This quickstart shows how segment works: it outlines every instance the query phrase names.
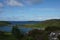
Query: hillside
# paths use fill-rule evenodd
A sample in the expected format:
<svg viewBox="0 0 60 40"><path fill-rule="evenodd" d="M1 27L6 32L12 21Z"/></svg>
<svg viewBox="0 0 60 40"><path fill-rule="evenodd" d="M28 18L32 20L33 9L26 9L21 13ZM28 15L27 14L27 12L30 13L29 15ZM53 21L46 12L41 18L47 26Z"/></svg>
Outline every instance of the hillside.
<svg viewBox="0 0 60 40"><path fill-rule="evenodd" d="M52 20L41 21L43 22L39 23L39 25L43 27L52 26L60 26L60 19L50 19Z"/></svg>
<svg viewBox="0 0 60 40"><path fill-rule="evenodd" d="M6 21L0 21L0 27L10 25L8 24L12 24L10 22Z"/></svg>
<svg viewBox="0 0 60 40"><path fill-rule="evenodd" d="M39 28L43 27L44 28L50 26L56 26L60 27L60 19L49 19L51 20L39 21L0 21L0 26L5 26L10 24L15 25L13 24L18 24L19 27L23 27L21 26L28 28Z"/></svg>
<svg viewBox="0 0 60 40"><path fill-rule="evenodd" d="M46 27L51 26L56 26L60 27L60 19L51 19L49 20L41 21L40 23L32 24L25 24L24 27L44 27L42 28Z"/></svg>

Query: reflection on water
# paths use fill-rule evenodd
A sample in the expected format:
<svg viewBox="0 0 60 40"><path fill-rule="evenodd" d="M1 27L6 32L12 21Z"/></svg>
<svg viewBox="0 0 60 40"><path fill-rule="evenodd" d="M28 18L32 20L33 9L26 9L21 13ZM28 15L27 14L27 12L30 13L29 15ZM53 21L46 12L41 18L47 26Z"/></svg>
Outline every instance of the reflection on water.
<svg viewBox="0 0 60 40"><path fill-rule="evenodd" d="M23 32L25 33L31 30L36 29L43 30L43 27L42 29L40 28L20 28L22 27L18 28ZM11 32L12 28L11 26L7 27L9 26L3 26L5 27L0 27L0 31L2 31Z"/></svg>
<svg viewBox="0 0 60 40"><path fill-rule="evenodd" d="M5 26L6 27L0 27L0 31L2 31L11 32L12 28L13 27L9 27ZM33 29L31 28L19 28L20 30L24 32L27 32Z"/></svg>
<svg viewBox="0 0 60 40"><path fill-rule="evenodd" d="M6 27L0 27L0 31L4 31L9 32L12 30L12 27L4 26Z"/></svg>

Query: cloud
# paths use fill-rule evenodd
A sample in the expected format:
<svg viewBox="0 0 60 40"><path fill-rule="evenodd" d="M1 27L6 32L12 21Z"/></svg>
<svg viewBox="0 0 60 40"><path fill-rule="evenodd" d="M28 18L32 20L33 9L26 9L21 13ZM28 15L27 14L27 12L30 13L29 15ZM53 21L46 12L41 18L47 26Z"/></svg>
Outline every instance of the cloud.
<svg viewBox="0 0 60 40"><path fill-rule="evenodd" d="M30 5L41 3L41 0L6 0L5 3L10 6L19 6Z"/></svg>
<svg viewBox="0 0 60 40"><path fill-rule="evenodd" d="M10 6L24 6L23 3L19 2L16 0L9 0L5 1L6 4Z"/></svg>
<svg viewBox="0 0 60 40"><path fill-rule="evenodd" d="M29 5L37 4L42 2L42 0L25 0L25 3Z"/></svg>
<svg viewBox="0 0 60 40"><path fill-rule="evenodd" d="M2 8L4 6L3 3L0 3L0 8Z"/></svg>
<svg viewBox="0 0 60 40"><path fill-rule="evenodd" d="M5 6L5 5L10 6L23 6L28 5L32 5L36 4L41 3L41 0L3 0L4 5L1 3L0 2L0 7Z"/></svg>

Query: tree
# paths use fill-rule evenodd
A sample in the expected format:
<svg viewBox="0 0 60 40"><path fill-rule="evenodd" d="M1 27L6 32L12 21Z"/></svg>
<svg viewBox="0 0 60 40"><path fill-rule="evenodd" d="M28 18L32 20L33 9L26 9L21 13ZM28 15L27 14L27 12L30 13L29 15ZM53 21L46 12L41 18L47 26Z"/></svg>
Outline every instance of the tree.
<svg viewBox="0 0 60 40"><path fill-rule="evenodd" d="M14 25L12 29L12 33L16 38L17 40L21 40L23 36L23 35L20 30L19 31L17 24L15 27Z"/></svg>

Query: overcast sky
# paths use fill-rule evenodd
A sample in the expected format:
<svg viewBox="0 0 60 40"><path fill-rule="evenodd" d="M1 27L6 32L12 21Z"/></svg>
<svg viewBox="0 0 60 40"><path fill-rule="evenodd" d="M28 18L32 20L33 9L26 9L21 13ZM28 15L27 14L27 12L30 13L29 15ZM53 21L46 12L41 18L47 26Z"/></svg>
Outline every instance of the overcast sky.
<svg viewBox="0 0 60 40"><path fill-rule="evenodd" d="M36 21L40 21L50 19L60 19L60 0L0 0L0 21L33 21L31 20Z"/></svg>

